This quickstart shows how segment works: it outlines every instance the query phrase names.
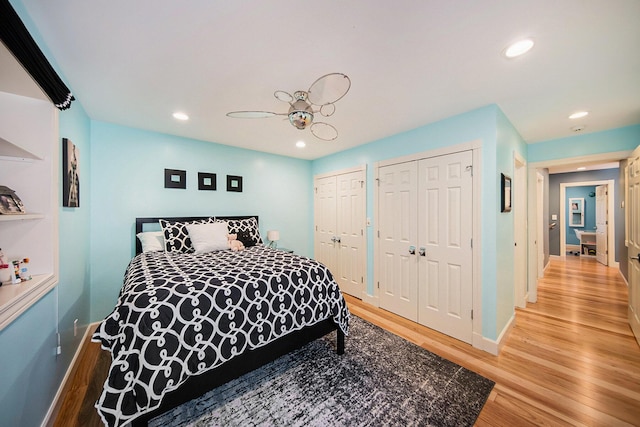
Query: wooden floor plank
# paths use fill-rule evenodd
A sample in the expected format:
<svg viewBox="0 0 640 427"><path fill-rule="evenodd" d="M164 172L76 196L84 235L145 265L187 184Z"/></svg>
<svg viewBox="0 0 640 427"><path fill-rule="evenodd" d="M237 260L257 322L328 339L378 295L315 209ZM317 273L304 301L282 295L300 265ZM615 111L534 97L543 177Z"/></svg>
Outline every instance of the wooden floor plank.
<svg viewBox="0 0 640 427"><path fill-rule="evenodd" d="M516 310L516 319L499 356L494 356L447 336L349 296L345 296L352 313L433 352L495 381L496 385L477 421L477 426L547 426L640 425L640 349L627 323L627 288L617 269L603 266L592 259L586 260L579 257L568 257L566 261L552 260L538 284L538 302ZM58 412L58 425L91 427L101 425L93 404L98 397L108 369L109 357L96 343L84 343L87 356L79 358L76 377L68 388Z"/></svg>

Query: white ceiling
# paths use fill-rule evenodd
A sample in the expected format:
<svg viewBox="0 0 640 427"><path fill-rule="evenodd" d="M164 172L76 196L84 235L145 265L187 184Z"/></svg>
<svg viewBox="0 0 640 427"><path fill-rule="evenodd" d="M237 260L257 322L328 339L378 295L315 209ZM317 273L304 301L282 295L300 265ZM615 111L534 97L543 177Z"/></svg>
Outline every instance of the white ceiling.
<svg viewBox="0 0 640 427"><path fill-rule="evenodd" d="M586 125L585 134L640 123L640 0L323 0L319 1L245 0L112 0L107 2L79 1L21 0L51 51L66 82L92 119L310 160L418 127L489 104L497 104L528 143L575 135L571 126ZM336 113L326 120L340 131L336 142L319 142L308 130L298 131L280 117L264 119L233 119L224 114L236 110L265 110L286 113L287 105L273 97L274 90L306 90L319 76L334 72L346 73L353 81L350 92L336 104ZM526 36L535 39L534 49L523 57L509 60L500 55L507 44ZM587 109L591 114L578 122L567 119L571 112ZM191 115L188 122L177 122L170 115L178 109ZM297 150L295 142L303 138L308 147Z"/></svg>

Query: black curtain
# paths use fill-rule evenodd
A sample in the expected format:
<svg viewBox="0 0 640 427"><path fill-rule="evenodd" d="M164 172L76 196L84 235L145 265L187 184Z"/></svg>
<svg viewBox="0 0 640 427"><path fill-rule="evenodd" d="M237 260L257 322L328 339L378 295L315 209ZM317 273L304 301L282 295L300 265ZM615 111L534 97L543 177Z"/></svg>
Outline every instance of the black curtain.
<svg viewBox="0 0 640 427"><path fill-rule="evenodd" d="M8 0L0 0L0 39L3 43L48 96L56 107L61 110L70 109L71 103L75 99L72 94L55 71L31 36L20 18L13 8Z"/></svg>

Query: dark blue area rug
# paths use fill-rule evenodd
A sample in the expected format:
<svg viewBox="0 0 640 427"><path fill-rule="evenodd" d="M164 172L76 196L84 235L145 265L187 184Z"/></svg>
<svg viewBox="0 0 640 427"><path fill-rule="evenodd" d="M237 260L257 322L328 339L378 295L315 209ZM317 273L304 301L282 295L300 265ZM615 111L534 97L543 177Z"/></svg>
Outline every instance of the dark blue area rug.
<svg viewBox="0 0 640 427"><path fill-rule="evenodd" d="M345 354L340 356L335 353L335 332L311 343L259 369L249 373L150 421L148 426L362 426L473 426L495 383L494 382L352 315Z"/></svg>

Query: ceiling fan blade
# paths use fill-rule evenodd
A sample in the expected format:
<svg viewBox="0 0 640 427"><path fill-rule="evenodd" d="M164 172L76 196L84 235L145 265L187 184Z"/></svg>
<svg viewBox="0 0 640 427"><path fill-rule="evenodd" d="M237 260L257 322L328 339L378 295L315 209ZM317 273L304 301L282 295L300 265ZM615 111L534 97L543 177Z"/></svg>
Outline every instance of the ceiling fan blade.
<svg viewBox="0 0 640 427"><path fill-rule="evenodd" d="M263 111L233 111L235 112L230 112L226 114L228 117L237 118L265 118L272 117L278 115L283 115L278 113Z"/></svg>
<svg viewBox="0 0 640 427"><path fill-rule="evenodd" d="M333 126L327 123L321 122L315 122L310 126L310 130L315 137L322 140L329 141L335 140L338 136L338 132Z"/></svg>
<svg viewBox="0 0 640 427"><path fill-rule="evenodd" d="M334 103L341 99L350 90L351 82L347 75L340 73L332 73L323 76L316 80L310 87L308 91L308 98L309 102L315 105L322 105Z"/></svg>
<svg viewBox="0 0 640 427"><path fill-rule="evenodd" d="M294 99L292 95L284 91L280 90L274 92L274 96L279 100L284 102L289 103L293 102L293 98Z"/></svg>

